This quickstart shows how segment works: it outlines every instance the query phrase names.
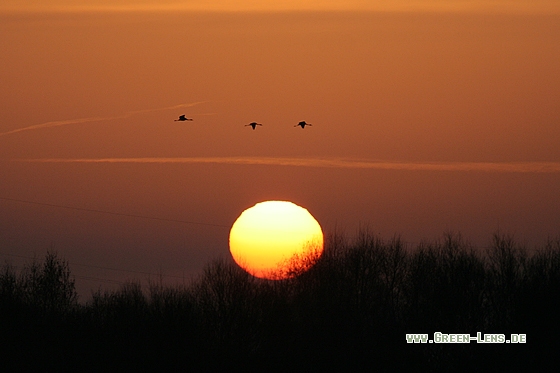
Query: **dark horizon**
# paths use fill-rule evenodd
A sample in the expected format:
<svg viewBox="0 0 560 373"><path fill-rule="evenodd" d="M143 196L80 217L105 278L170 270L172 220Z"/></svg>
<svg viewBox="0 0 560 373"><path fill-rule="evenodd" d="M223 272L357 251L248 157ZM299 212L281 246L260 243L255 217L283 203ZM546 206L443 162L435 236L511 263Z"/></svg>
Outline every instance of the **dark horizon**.
<svg viewBox="0 0 560 373"><path fill-rule="evenodd" d="M7 368L74 371L88 361L88 371L112 369L159 371L237 369L283 371L297 369L337 368L358 371L406 369L429 371L461 366L463 370L491 367L497 369L548 368L554 359L558 345L554 337L560 330L556 317L560 309L558 298L560 279L560 240L552 241L548 247L531 255L509 236L494 234L492 247L483 255L474 252L460 235L447 234L439 243L428 243L414 251L407 251L397 237L385 243L365 230L354 241L335 236L328 240L324 255L314 267L294 278L277 281L259 279L249 275L231 262L216 260L208 264L200 277L186 286L165 286L155 283L143 290L139 283L128 283L113 291L99 290L88 304L78 304L67 262L52 252L42 262L37 262L19 275L4 266L0 275L0 324L3 342L2 360ZM406 333L428 333L432 340L435 332L465 334L491 339L491 333L509 339L512 334L525 335L526 343L407 344Z"/></svg>
<svg viewBox="0 0 560 373"><path fill-rule="evenodd" d="M57 250L55 243L45 247L39 248L30 255L21 255L11 252L5 246L0 251L0 256L3 265L8 265L18 272L35 262L40 262L41 258L50 253L55 253L69 265L75 281L79 303L90 302L93 294L100 290L114 291L125 285L133 283L145 288L154 283L158 283L164 286L187 286L200 277L208 264L216 260L223 260L232 265L236 265L230 253L218 253L207 261L199 270L177 274L171 273L160 267L158 271L145 271L132 268L121 268L117 265L94 265L67 259L64 254ZM362 224L358 229L351 234L340 227L324 231L325 240L350 240L357 239L364 234L373 237L381 242L389 242L396 239L401 243L407 252L413 253L423 247L437 245L451 236L459 237L464 245L479 255L484 256L486 252L494 247L495 237L502 236L515 241L519 248L529 255L534 255L559 242L560 236L550 236L542 239L541 243L533 245L528 245L510 232L496 230L487 239L487 244L478 245L460 232L443 231L440 236L433 239L425 239L415 242L408 241L401 235L396 233L387 238L381 236L369 225ZM193 222L175 221L175 223L185 224L206 225L216 228L226 229L227 226ZM143 216L132 216L136 218L152 220L154 218Z"/></svg>

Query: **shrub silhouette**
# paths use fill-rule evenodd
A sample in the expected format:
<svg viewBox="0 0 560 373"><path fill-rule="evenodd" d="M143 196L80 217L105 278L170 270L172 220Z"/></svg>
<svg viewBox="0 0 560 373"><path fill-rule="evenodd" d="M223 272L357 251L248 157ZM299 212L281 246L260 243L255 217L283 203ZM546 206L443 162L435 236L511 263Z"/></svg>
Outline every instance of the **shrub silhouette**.
<svg viewBox="0 0 560 373"><path fill-rule="evenodd" d="M490 249L479 252L458 234L447 233L438 241L421 243L416 248L409 247L397 236L385 242L363 228L353 241L338 233L326 235L323 255L312 259L315 265L304 272L298 257L284 267L294 275L284 280L264 280L249 275L230 260L215 260L208 264L200 276L187 285L170 287L152 283L146 288L132 281L113 291L96 291L88 303L79 304L68 263L49 252L42 263L35 261L19 271L7 264L0 270L0 341L5 347L0 354L0 360L7 371L94 371L109 370L132 371L208 371L242 369L248 371L336 370L383 371L406 369L429 371L458 367L464 371L482 367L496 369L543 368L555 360L559 343L555 339L560 329L557 317L560 311L560 240L553 240L532 255L510 236L494 234ZM494 345L406 344L405 333L428 333L431 338L436 331L447 333L514 333L527 333L527 343Z"/></svg>

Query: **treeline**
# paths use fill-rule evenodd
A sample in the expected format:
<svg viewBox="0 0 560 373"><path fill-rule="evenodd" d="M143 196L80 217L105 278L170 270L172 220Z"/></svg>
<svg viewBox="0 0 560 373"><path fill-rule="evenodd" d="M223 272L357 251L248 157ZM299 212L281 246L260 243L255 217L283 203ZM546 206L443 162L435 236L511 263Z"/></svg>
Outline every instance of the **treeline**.
<svg viewBox="0 0 560 373"><path fill-rule="evenodd" d="M19 272L5 264L0 274L0 371L231 371L397 371L408 368L420 371L531 369L548 368L557 358L560 341L560 240L552 241L537 251L528 251L508 236L495 234L490 249L476 251L459 235L448 234L439 241L408 248L398 237L386 242L364 230L354 241L335 234L326 238L324 254L310 270L288 280L272 281L254 278L229 261L220 260L209 263L201 276L187 286L170 287L153 284L144 290L138 283L129 283L114 291L97 291L87 304L79 304L68 262L49 252L42 263L33 262ZM527 342L523 344L407 344L405 334L428 333L431 339L434 332L476 334L526 334Z"/></svg>

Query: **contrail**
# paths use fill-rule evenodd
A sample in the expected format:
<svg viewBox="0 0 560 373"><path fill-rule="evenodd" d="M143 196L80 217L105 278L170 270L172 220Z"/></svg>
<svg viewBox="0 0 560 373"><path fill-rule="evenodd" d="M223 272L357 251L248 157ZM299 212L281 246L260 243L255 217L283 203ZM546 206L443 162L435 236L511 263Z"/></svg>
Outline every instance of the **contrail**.
<svg viewBox="0 0 560 373"><path fill-rule="evenodd" d="M110 117L97 117L83 118L68 120L54 121L33 125L27 127L15 129L7 132L0 133L0 136L3 136L31 130L61 126L72 124L77 124L91 122L102 121L114 119L123 118L127 115L120 115L122 116Z"/></svg>
<svg viewBox="0 0 560 373"><path fill-rule="evenodd" d="M52 121L20 128L5 132L0 133L0 137L2 136L43 128L49 128L73 124L78 124L92 122L96 122L120 119L127 118L137 114L160 111L191 107L200 104L205 103L210 101L197 101L199 102L187 103L161 108L149 109L145 109L127 112L127 113L115 116L103 117L93 117L73 119L68 120Z"/></svg>
<svg viewBox="0 0 560 373"><path fill-rule="evenodd" d="M249 165L260 165L329 168L354 169L398 170L415 171L450 171L504 173L560 173L560 162L401 162L377 160L364 160L329 158L295 158L273 157L179 157L175 158L81 158L70 159L60 158L36 159L16 159L12 161L23 162L46 163L108 163L171 164L198 164L203 163Z"/></svg>
<svg viewBox="0 0 560 373"><path fill-rule="evenodd" d="M196 101L198 102L180 104L172 106L162 108L150 109L146 109L138 110L127 113L127 115L135 115L135 114L151 112L160 111L170 110L182 108L186 108L209 102L209 100L205 100L207 101Z"/></svg>

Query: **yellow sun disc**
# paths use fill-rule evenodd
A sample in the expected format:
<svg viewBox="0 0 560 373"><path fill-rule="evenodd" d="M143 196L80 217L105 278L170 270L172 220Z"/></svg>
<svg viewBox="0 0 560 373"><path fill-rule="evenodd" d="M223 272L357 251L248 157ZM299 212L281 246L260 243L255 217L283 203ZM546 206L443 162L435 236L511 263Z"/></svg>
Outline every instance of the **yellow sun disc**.
<svg viewBox="0 0 560 373"><path fill-rule="evenodd" d="M253 276L269 279L281 279L290 277L298 274L312 266L320 256L323 250L323 235L320 225L306 209L288 201L266 201L258 204L242 212L231 228L229 239L230 251L236 263Z"/></svg>

